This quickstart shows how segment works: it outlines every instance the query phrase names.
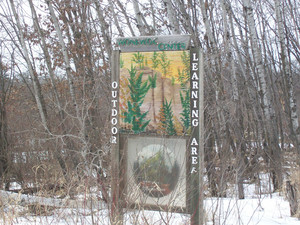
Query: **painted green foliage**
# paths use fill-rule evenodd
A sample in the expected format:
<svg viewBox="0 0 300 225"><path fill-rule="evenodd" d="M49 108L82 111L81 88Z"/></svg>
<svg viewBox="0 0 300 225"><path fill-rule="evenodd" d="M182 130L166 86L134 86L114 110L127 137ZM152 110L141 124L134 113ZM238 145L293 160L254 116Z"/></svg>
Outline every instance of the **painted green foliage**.
<svg viewBox="0 0 300 225"><path fill-rule="evenodd" d="M175 129L173 113L172 108L172 101L168 102L165 98L165 101L164 101L160 111L160 128L165 134L170 135L176 135L176 131Z"/></svg>
<svg viewBox="0 0 300 225"><path fill-rule="evenodd" d="M168 173L168 169L165 163L165 158L162 151L159 151L152 157L144 161L140 166L141 174L144 175L143 180L145 180L162 183L167 183L168 181L168 176L166 176ZM159 170L157 169L158 167L159 169Z"/></svg>
<svg viewBox="0 0 300 225"><path fill-rule="evenodd" d="M190 56L188 52L184 51L183 50L181 57L182 61L184 65L184 69L182 71L182 80L185 84L185 85L189 82L190 76Z"/></svg>
<svg viewBox="0 0 300 225"><path fill-rule="evenodd" d="M185 131L187 131L189 129L190 125L190 92L189 90L185 90L180 92L180 98L182 106L183 109L181 113L180 113L182 117L180 118L183 123ZM184 92L184 96L183 94Z"/></svg>
<svg viewBox="0 0 300 225"><path fill-rule="evenodd" d="M157 74L156 72L154 76L155 77L151 77L149 74L148 78L151 88L154 89L156 88Z"/></svg>
<svg viewBox="0 0 300 225"><path fill-rule="evenodd" d="M180 98L182 107L181 118L180 118L183 123L184 127L184 130L187 131L190 127L190 92L189 88L187 88L188 83L190 79L190 57L188 53L184 51L181 56L182 61L184 65L184 67L182 71L178 70L178 75L182 91L180 91Z"/></svg>
<svg viewBox="0 0 300 225"><path fill-rule="evenodd" d="M124 113L124 118L125 116L124 122L132 124L132 130L134 133L138 133L143 132L148 124L149 124L150 120L145 120L145 118L149 111L142 113L140 108L143 103L145 96L147 93L150 87L150 85L148 85L148 81L142 82L142 79L143 73L141 73L137 74L137 71L135 67L131 66L131 70L128 70L130 76L128 80L129 81L129 85L128 86L130 90L131 101L128 101L128 111Z"/></svg>
<svg viewBox="0 0 300 225"><path fill-rule="evenodd" d="M171 103L172 105L172 101L171 100L168 104L167 100L166 100L163 105L165 113L167 129L166 128L168 135L176 135L176 132L174 124L174 120L172 108Z"/></svg>
<svg viewBox="0 0 300 225"><path fill-rule="evenodd" d="M139 52L135 53L133 55L132 61L138 64L140 69L143 69L144 67L144 62L145 58L144 55Z"/></svg>
<svg viewBox="0 0 300 225"><path fill-rule="evenodd" d="M177 66L176 62L177 58L170 60L167 52L163 51L161 52L154 52L149 56L150 66L148 66L148 58L143 53L137 52L132 54L130 59L131 63L131 68L127 69L129 73L128 83L127 87L130 98L127 102L126 111L122 113L122 121L130 125L124 129L128 129L135 133L144 132L149 124L148 130L162 134L173 135L187 133L190 127L190 93L189 89L190 69L189 51L184 51L177 56L181 58L181 69L179 69L177 74L171 75L174 71L173 67ZM156 96L161 97L159 111L157 117L157 112L158 108L155 101ZM142 78L145 72L148 74L147 79ZM181 109L179 109L177 105L181 103ZM147 95L150 88L151 88L151 94ZM147 104L148 111L144 112ZM155 92L158 87L162 89ZM173 107L177 110L181 111L173 111ZM180 87L180 90L177 89L179 83ZM150 120L148 114L152 115ZM144 100L146 101L143 106Z"/></svg>
<svg viewBox="0 0 300 225"><path fill-rule="evenodd" d="M120 61L120 68L123 68L124 66L124 61L121 56Z"/></svg>
<svg viewBox="0 0 300 225"><path fill-rule="evenodd" d="M165 77L168 72L168 70L171 64L171 63L170 59L169 61L167 55L165 51L163 51L160 55L160 60L159 62L161 66L163 73L163 74Z"/></svg>
<svg viewBox="0 0 300 225"><path fill-rule="evenodd" d="M156 120L155 103L155 96L154 89L156 88L157 84L157 71L154 76L153 74L155 69L157 69L159 64L158 55L158 53L157 52L153 52L153 54L151 58L152 64L152 74L148 76L148 80L149 80L152 91L152 103L153 119L154 123L158 122Z"/></svg>
<svg viewBox="0 0 300 225"><path fill-rule="evenodd" d="M154 88L155 89L157 85L156 82L157 84L157 73L155 73L154 77L152 73L152 76L148 75L148 79L150 84L149 84L151 88L152 92L152 101L153 117L155 123L156 121L155 106Z"/></svg>
<svg viewBox="0 0 300 225"><path fill-rule="evenodd" d="M151 58L152 63L152 67L153 69L157 69L159 65L159 61L158 56L159 56L157 52L155 52L157 51L153 52L153 56Z"/></svg>

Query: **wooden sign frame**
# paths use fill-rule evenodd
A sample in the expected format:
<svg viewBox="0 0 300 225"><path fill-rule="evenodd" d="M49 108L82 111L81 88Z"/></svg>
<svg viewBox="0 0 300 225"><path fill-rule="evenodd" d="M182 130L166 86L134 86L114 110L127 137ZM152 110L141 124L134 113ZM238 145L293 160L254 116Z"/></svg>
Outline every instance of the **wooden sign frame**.
<svg viewBox="0 0 300 225"><path fill-rule="evenodd" d="M117 50L113 50L112 62L111 66L112 70L112 97L111 129L112 135L111 140L112 150L111 154L112 162L112 170L111 174L112 178L112 199L111 206L112 222L122 221L123 211L123 207L135 208L136 204L123 201L126 194L126 166L128 149L126 147L128 143L128 137L134 134L120 134L119 126L120 122L119 118L120 114L119 109L120 86L119 82L120 76L120 52L126 52L137 51L142 52L162 50L167 51L190 50L190 94L191 132L190 136L180 137L187 139L186 157L187 161L186 174L187 183L186 188L186 207L172 207L171 211L191 214L191 225L203 224L203 168L204 146L203 142L204 122L203 108L204 104L203 83L203 56L199 48L190 48L190 38L179 36L172 36L168 37L162 36L158 37L123 38L118 40L121 51ZM145 205L145 208L154 210L171 209L164 206ZM141 136L149 136L149 134L138 134ZM171 138L166 135L161 138ZM167 43L163 42L167 40Z"/></svg>

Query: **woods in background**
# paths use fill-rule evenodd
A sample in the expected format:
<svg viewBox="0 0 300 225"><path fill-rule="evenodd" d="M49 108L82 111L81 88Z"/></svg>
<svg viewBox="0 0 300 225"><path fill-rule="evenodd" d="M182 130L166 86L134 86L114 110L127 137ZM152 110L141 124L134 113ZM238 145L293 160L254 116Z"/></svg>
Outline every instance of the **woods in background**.
<svg viewBox="0 0 300 225"><path fill-rule="evenodd" d="M117 37L157 35L190 34L192 39L192 45L203 49L205 65L205 174L207 178L207 188L211 196L226 196L227 183L237 184L239 198L244 198L243 182L259 182L261 172L271 174L272 191L282 189L284 182L294 170L299 169L300 159L300 147L299 108L296 102L300 95L300 48L299 43L300 29L300 4L295 0L276 0L258 1L242 0L200 1L193 0L103 1L57 0L35 1L1 0L0 29L0 176L4 188L9 189L10 183L15 181L25 186L31 182L69 184L87 177L94 177L105 194L110 176L110 85L110 57ZM187 92L180 95L183 104L186 100ZM171 102L166 102L165 107L170 106Z"/></svg>

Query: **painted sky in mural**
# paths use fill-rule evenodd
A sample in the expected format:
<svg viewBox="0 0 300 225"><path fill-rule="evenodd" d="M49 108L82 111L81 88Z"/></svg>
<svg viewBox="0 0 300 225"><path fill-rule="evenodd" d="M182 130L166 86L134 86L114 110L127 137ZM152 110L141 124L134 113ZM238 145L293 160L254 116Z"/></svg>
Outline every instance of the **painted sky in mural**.
<svg viewBox="0 0 300 225"><path fill-rule="evenodd" d="M190 90L189 86L190 74L190 59L189 50L184 51L168 51L146 52L128 52L120 54L120 96L119 100L120 120L120 132L135 133L135 134L144 132L165 135L181 135L188 134L190 129Z"/></svg>

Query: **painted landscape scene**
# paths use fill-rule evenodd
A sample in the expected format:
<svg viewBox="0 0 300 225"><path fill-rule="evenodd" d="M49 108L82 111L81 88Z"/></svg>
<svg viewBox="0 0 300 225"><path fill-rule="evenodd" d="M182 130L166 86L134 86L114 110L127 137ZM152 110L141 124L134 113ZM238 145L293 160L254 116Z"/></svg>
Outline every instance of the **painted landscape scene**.
<svg viewBox="0 0 300 225"><path fill-rule="evenodd" d="M189 133L190 127L190 92L189 88L190 70L190 56L189 51L162 51L160 52L139 52L121 53L120 58L120 97L119 101L120 117L120 131L124 133L132 133L136 134L145 132L163 135L184 135Z"/></svg>

